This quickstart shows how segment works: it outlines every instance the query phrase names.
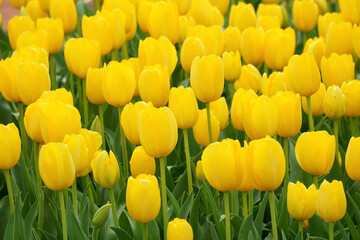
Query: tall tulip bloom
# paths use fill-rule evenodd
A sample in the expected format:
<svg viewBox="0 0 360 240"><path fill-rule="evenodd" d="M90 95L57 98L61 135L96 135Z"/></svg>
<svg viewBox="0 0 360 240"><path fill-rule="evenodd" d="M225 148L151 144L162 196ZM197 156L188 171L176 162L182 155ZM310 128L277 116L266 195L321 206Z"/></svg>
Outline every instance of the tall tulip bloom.
<svg viewBox="0 0 360 240"><path fill-rule="evenodd" d="M194 27L196 25L195 22L195 20L190 16L187 15L183 16L179 16L179 38L178 42L182 45L187 36L188 30L190 27Z"/></svg>
<svg viewBox="0 0 360 240"><path fill-rule="evenodd" d="M197 143L201 146L205 147L209 145L209 144L218 140L220 133L220 123L211 110L210 111L211 131L212 141L209 140L209 129L208 125L207 110L203 109L199 111L198 118L193 128L194 137Z"/></svg>
<svg viewBox="0 0 360 240"><path fill-rule="evenodd" d="M347 173L349 177L355 181L360 181L360 175L358 171L360 163L360 155L357 150L359 148L360 144L360 138L358 137L352 137L349 142L345 158L345 168Z"/></svg>
<svg viewBox="0 0 360 240"><path fill-rule="evenodd" d="M308 32L312 30L316 25L319 13L318 5L312 0L295 0L293 4L293 12L292 10L294 22L296 28L303 32Z"/></svg>
<svg viewBox="0 0 360 240"><path fill-rule="evenodd" d="M353 26L352 35L352 46L354 51L359 58L360 54L360 26L355 25Z"/></svg>
<svg viewBox="0 0 360 240"><path fill-rule="evenodd" d="M239 88L235 93L233 99L233 101L231 107L231 120L234 126L237 130L244 131L244 117L245 117L248 110L248 109L254 100L255 101L258 97L258 96L253 90L249 89L250 90L245 90L241 88Z"/></svg>
<svg viewBox="0 0 360 240"><path fill-rule="evenodd" d="M21 58L11 57L12 58L7 58L4 60L0 60L0 89L1 93L6 100L10 102L21 102L21 101L18 89L18 77L19 67L22 61L22 59Z"/></svg>
<svg viewBox="0 0 360 240"><path fill-rule="evenodd" d="M262 94L270 97L274 95L276 95L277 92L282 91L284 92L286 89L286 84L284 78L284 76L282 72L272 72L268 77L266 73L263 74L261 90Z"/></svg>
<svg viewBox="0 0 360 240"><path fill-rule="evenodd" d="M239 51L242 55L241 50L241 44L242 34L240 30L236 27L232 26L228 26L224 31L224 43L223 52L227 52L234 51L234 52Z"/></svg>
<svg viewBox="0 0 360 240"><path fill-rule="evenodd" d="M224 52L222 55L223 64L224 68L224 76L226 80L232 82L232 83L240 77L242 68L241 59L240 55L238 51L234 52Z"/></svg>
<svg viewBox="0 0 360 240"><path fill-rule="evenodd" d="M244 30L242 34L241 43L241 52L244 59L247 64L257 65L261 64L264 60L264 47L265 33L263 29L259 28L249 27Z"/></svg>
<svg viewBox="0 0 360 240"><path fill-rule="evenodd" d="M303 53L307 53L312 54L315 58L317 64L319 69L321 66L321 60L326 54L326 46L323 38L321 37L319 38L313 38L315 39L309 38L306 42L303 51Z"/></svg>
<svg viewBox="0 0 360 240"><path fill-rule="evenodd" d="M38 18L36 24L36 29L39 30L43 30L47 32L48 38L49 44L48 42L49 48L49 54L54 54L60 51L63 45L64 41L64 32L62 20L59 18L55 19L47 18Z"/></svg>
<svg viewBox="0 0 360 240"><path fill-rule="evenodd" d="M360 13L359 15L360 8L360 4L358 1L354 0L347 0L349 1L343 0L339 0L340 13L345 20L350 22L354 24L360 24Z"/></svg>
<svg viewBox="0 0 360 240"><path fill-rule="evenodd" d="M192 17L195 21L197 24L207 26L217 25L221 27L223 26L224 22L223 16L222 15L220 11L216 7L212 5L210 1L204 0L192 0L192 3L187 13L187 15Z"/></svg>
<svg viewBox="0 0 360 240"><path fill-rule="evenodd" d="M17 49L19 49L32 46L36 46L42 48L47 52L49 52L49 41L48 39L49 37L46 31L39 29L41 30L33 31L27 31L23 32L18 36L17 43Z"/></svg>
<svg viewBox="0 0 360 240"><path fill-rule="evenodd" d="M220 57L223 51L224 43L224 34L222 31L221 27L215 25L207 27L202 25L197 25L188 29L187 37L194 36L200 38L201 42L204 44L205 48L205 55L209 55L214 54Z"/></svg>
<svg viewBox="0 0 360 240"><path fill-rule="evenodd" d="M320 15L318 19L318 28L319 36L325 39L326 39L328 28L331 23L336 23L344 21L344 20L341 14L336 12L331 13L329 12L322 15Z"/></svg>
<svg viewBox="0 0 360 240"><path fill-rule="evenodd" d="M193 232L190 224L184 219L175 218L175 219L170 222L169 225L167 232L168 238L168 240L192 240L193 238Z"/></svg>
<svg viewBox="0 0 360 240"><path fill-rule="evenodd" d="M357 80L350 80L352 81L344 82L341 87L341 90L345 97L345 115L349 117L350 117L350 123L352 134L354 137L357 133L358 129L356 125L356 121L355 118L359 116L360 116L360 82Z"/></svg>
<svg viewBox="0 0 360 240"><path fill-rule="evenodd" d="M254 8L252 4L247 4L243 2L238 2L238 4L236 5L232 5L230 10L229 21L229 26L236 26L241 31L242 31L249 27L257 25L256 24L256 16Z"/></svg>
<svg viewBox="0 0 360 240"><path fill-rule="evenodd" d="M17 40L20 34L26 31L35 31L35 24L33 20L32 20L30 16L15 16L11 19L10 19L7 26L8 30L8 35L10 44L13 50L17 50Z"/></svg>
<svg viewBox="0 0 360 240"><path fill-rule="evenodd" d="M243 88L244 89L251 89L256 92L262 91L261 90L261 85L262 79L261 75L259 71L253 64L242 65L242 72L240 78L236 80L234 85L235 89Z"/></svg>
<svg viewBox="0 0 360 240"><path fill-rule="evenodd" d="M345 113L346 106L345 103L345 97L342 93L340 87L333 85L327 89L325 96L323 105L325 114L328 117L334 120L337 120L341 118Z"/></svg>
<svg viewBox="0 0 360 240"><path fill-rule="evenodd" d="M348 22L340 22L336 23L331 23L328 28L327 31L325 43L326 43L326 52L329 57L331 53L344 54L351 54L352 52L352 24ZM342 36L339 40L338 36Z"/></svg>
<svg viewBox="0 0 360 240"><path fill-rule="evenodd" d="M220 124L220 130L221 130L225 129L228 125L229 115L229 110L225 97L222 97L217 100L213 102L210 103L210 109L211 111L218 120Z"/></svg>
<svg viewBox="0 0 360 240"><path fill-rule="evenodd" d="M77 24L77 14L75 2L72 0L51 0L49 5L49 9L50 17L54 19L60 18L62 20L63 24L64 32L68 33L72 32L75 28Z"/></svg>
<svg viewBox="0 0 360 240"><path fill-rule="evenodd" d="M193 36L191 36L186 38L182 46L180 54L181 65L184 70L188 73L190 73L192 63L195 57L200 56L204 56L205 54L205 47L200 38Z"/></svg>
<svg viewBox="0 0 360 240"><path fill-rule="evenodd" d="M283 25L283 15L282 10L280 5L276 4L265 4L261 3L258 5L257 12L256 10L257 17L262 16L271 15L269 16L277 17L279 21L280 25Z"/></svg>
<svg viewBox="0 0 360 240"><path fill-rule="evenodd" d="M136 178L137 176L141 174L145 174L154 175L156 170L156 168L155 159L147 154L142 146L137 146L134 150L131 157L130 162L130 169L132 177Z"/></svg>
<svg viewBox="0 0 360 240"><path fill-rule="evenodd" d="M302 221L310 219L314 215L316 208L317 195L318 191L314 185L311 185L308 189L301 183L297 180L296 184L289 182L287 189L288 189L287 194L287 208L289 213L293 218L302 222Z"/></svg>
<svg viewBox="0 0 360 240"><path fill-rule="evenodd" d="M103 86L102 82L105 76L106 72L107 71L103 68L90 68L87 73L86 78L86 94L87 98L92 104L99 105L106 103L106 99L105 98L102 90Z"/></svg>
<svg viewBox="0 0 360 240"><path fill-rule="evenodd" d="M323 82L327 88L332 85L341 86L343 82L349 81L354 79L355 64L351 55L346 54L338 55L337 53L333 53L327 58L322 58L321 63L321 70L322 78Z"/></svg>
<svg viewBox="0 0 360 240"><path fill-rule="evenodd" d="M310 96L311 108L311 112L313 116L321 116L324 112L323 107L323 103L326 91L325 85L322 83L321 82L320 87L317 92ZM302 97L302 107L305 113L308 114L308 110L307 101L306 97Z"/></svg>

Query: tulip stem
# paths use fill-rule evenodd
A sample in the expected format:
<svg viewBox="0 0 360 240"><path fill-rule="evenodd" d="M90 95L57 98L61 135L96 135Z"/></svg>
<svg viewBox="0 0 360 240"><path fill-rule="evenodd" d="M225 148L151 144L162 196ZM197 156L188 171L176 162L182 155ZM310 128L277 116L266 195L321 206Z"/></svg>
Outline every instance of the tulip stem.
<svg viewBox="0 0 360 240"><path fill-rule="evenodd" d="M230 81L231 89L231 100L232 102L235 92L235 81L231 82Z"/></svg>
<svg viewBox="0 0 360 240"><path fill-rule="evenodd" d="M242 192L243 208L243 215L245 220L248 216L248 212L247 201L247 197L246 192Z"/></svg>
<svg viewBox="0 0 360 240"><path fill-rule="evenodd" d="M122 59L128 59L128 45L127 41L125 41L122 47Z"/></svg>
<svg viewBox="0 0 360 240"><path fill-rule="evenodd" d="M211 123L210 110L210 103L205 103L206 105L207 115L208 129L209 139L209 143L212 143L213 142L212 129Z"/></svg>
<svg viewBox="0 0 360 240"><path fill-rule="evenodd" d="M77 216L78 216L77 201L77 195L76 176L73 184L72 187L73 206L74 210Z"/></svg>
<svg viewBox="0 0 360 240"><path fill-rule="evenodd" d="M298 221L299 232L301 233L301 240L303 240L303 221Z"/></svg>
<svg viewBox="0 0 360 240"><path fill-rule="evenodd" d="M4 170L4 173L6 181L7 188L9 197L9 201L11 212L12 213L14 213L14 202L12 188L10 176L10 174L9 170Z"/></svg>
<svg viewBox="0 0 360 240"><path fill-rule="evenodd" d="M98 240L98 234L100 229L98 227L94 227L93 229L92 236L92 240Z"/></svg>
<svg viewBox="0 0 360 240"><path fill-rule="evenodd" d="M143 239L146 240L148 239L148 223L144 223L143 225L144 229L143 235Z"/></svg>
<svg viewBox="0 0 360 240"><path fill-rule="evenodd" d="M268 77L269 73L268 75L269 70L267 65L264 61L263 66L263 73L266 73Z"/></svg>
<svg viewBox="0 0 360 240"><path fill-rule="evenodd" d="M164 231L164 239L167 239L167 232L168 218L167 203L166 184L166 175L165 171L166 159L165 157L161 157L160 160L161 182L161 188L162 206L163 215Z"/></svg>
<svg viewBox="0 0 360 240"><path fill-rule="evenodd" d="M314 125L312 113L311 103L311 99L310 96L306 96L307 102L308 111L309 127L310 131L314 131Z"/></svg>
<svg viewBox="0 0 360 240"><path fill-rule="evenodd" d="M84 107L84 114L85 128L87 128L89 119L88 112L88 102L86 92L86 79L83 79L82 82L83 99Z"/></svg>
<svg viewBox="0 0 360 240"><path fill-rule="evenodd" d="M69 77L70 91L71 92L73 96L75 96L74 83L74 79L72 78L74 78L72 73L70 71L69 73Z"/></svg>
<svg viewBox="0 0 360 240"><path fill-rule="evenodd" d="M334 238L334 224L335 223L331 222L329 224L329 240L333 240Z"/></svg>
<svg viewBox="0 0 360 240"><path fill-rule="evenodd" d="M44 200L43 189L42 180L40 175L39 166L39 144L36 142L33 143L34 148L35 158L36 173L37 183L37 192L39 200L38 213L38 229L42 229L43 227L44 206Z"/></svg>
<svg viewBox="0 0 360 240"><path fill-rule="evenodd" d="M272 228L273 240L277 240L278 239L277 226L276 212L275 201L274 192L272 191L270 192L269 193L269 200L271 216Z"/></svg>
<svg viewBox="0 0 360 240"><path fill-rule="evenodd" d="M188 189L189 195L191 194L192 190L192 175L191 170L190 155L189 146L188 131L187 129L183 129L184 139L185 151L186 161L187 173L188 185Z"/></svg>
<svg viewBox="0 0 360 240"><path fill-rule="evenodd" d="M307 33L305 32L303 32L303 46L305 46L307 39Z"/></svg>
<svg viewBox="0 0 360 240"><path fill-rule="evenodd" d="M336 142L335 153L336 158L338 158L338 161L340 165L339 152L339 141L338 137L339 133L339 122L340 120L338 119L336 120L334 120L334 133Z"/></svg>
<svg viewBox="0 0 360 240"><path fill-rule="evenodd" d="M59 192L60 203L61 213L62 222L63 232L63 240L67 240L68 238L67 233L67 229L66 212L64 200L64 196L63 191L67 191L65 190Z"/></svg>
<svg viewBox="0 0 360 240"><path fill-rule="evenodd" d="M251 190L247 193L249 193L249 214L252 214L253 212L253 190Z"/></svg>
<svg viewBox="0 0 360 240"><path fill-rule="evenodd" d="M95 213L95 205L93 196L91 186L90 187L91 182L89 180L89 176L85 176L84 180L85 182L86 187L90 188L88 190L88 194L90 202L90 206L92 215L96 214Z"/></svg>
<svg viewBox="0 0 360 240"><path fill-rule="evenodd" d="M103 110L103 106L101 103L99 106L98 104L98 109L100 120L101 126L102 142L102 146L103 150L106 150L105 135L104 121Z"/></svg>
<svg viewBox="0 0 360 240"><path fill-rule="evenodd" d="M113 217L114 223L116 227L119 227L119 224L117 214L117 207L115 199L114 194L113 188L110 188L109 191L109 196L111 204Z"/></svg>
<svg viewBox="0 0 360 240"><path fill-rule="evenodd" d="M96 10L100 10L100 1L99 0L95 0L95 8Z"/></svg>
<svg viewBox="0 0 360 240"><path fill-rule="evenodd" d="M225 216L226 232L226 240L230 240L231 238L230 222L230 218L229 203L229 192L224 192L224 200Z"/></svg>
<svg viewBox="0 0 360 240"><path fill-rule="evenodd" d="M288 138L283 138L284 149L285 159L285 164L286 162L285 169L285 181L284 185L287 189L287 187L289 180L289 142Z"/></svg>
<svg viewBox="0 0 360 240"><path fill-rule="evenodd" d="M121 124L121 116L123 109L123 107L118 107L118 115L119 119L120 133L121 138L122 154L123 161L124 175L126 181L129 176L128 172L129 172L127 152L126 145L126 140L124 131Z"/></svg>
<svg viewBox="0 0 360 240"><path fill-rule="evenodd" d="M56 76L55 71L55 67L54 56L52 53L49 57L49 63L50 71L51 85L51 89L53 90L57 89Z"/></svg>
<svg viewBox="0 0 360 240"><path fill-rule="evenodd" d="M119 53L118 55L118 50L115 50L111 51L111 59L114 61L118 61Z"/></svg>
<svg viewBox="0 0 360 240"><path fill-rule="evenodd" d="M27 164L28 164L28 159L27 142L25 129L24 122L24 104L21 102L18 103L18 108L20 120L21 133L21 137L24 156L24 158Z"/></svg>
<svg viewBox="0 0 360 240"><path fill-rule="evenodd" d="M239 206L238 199L238 192L239 191L235 190L231 192L231 212L237 215L238 213L238 204Z"/></svg>
<svg viewBox="0 0 360 240"><path fill-rule="evenodd" d="M357 122L355 117L350 117L350 123L352 135L353 137L357 137L358 135L358 131Z"/></svg>
<svg viewBox="0 0 360 240"><path fill-rule="evenodd" d="M318 189L318 176L313 176L313 181L316 188Z"/></svg>

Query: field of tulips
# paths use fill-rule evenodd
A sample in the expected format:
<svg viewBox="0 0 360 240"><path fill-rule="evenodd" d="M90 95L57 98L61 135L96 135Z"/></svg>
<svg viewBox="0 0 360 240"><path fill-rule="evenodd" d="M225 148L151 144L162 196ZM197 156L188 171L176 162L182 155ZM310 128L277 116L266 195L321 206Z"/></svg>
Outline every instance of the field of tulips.
<svg viewBox="0 0 360 240"><path fill-rule="evenodd" d="M0 31L0 239L13 240L153 239L183 240L312 239L360 239L360 139L359 135L360 97L360 0L102 0L87 1L61 0L10 0L11 5L21 10Z"/></svg>

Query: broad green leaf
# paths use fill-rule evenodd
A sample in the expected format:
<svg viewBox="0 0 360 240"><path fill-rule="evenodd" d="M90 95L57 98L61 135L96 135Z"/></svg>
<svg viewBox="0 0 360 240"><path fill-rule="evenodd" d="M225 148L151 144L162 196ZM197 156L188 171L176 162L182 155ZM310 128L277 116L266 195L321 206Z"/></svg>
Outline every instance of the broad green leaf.
<svg viewBox="0 0 360 240"><path fill-rule="evenodd" d="M254 224L258 234L261 236L263 231L264 223L263 223L265 211L268 204L268 193L266 192L263 197L262 201L261 201L259 209L255 218Z"/></svg>
<svg viewBox="0 0 360 240"><path fill-rule="evenodd" d="M79 220L74 211L72 203L70 199L71 198L69 198L66 205L66 216L68 231L69 240L84 240L88 239L88 236L84 233Z"/></svg>
<svg viewBox="0 0 360 240"><path fill-rule="evenodd" d="M129 236L129 234L122 229L120 228L115 227L111 227L112 231L113 229L114 231L115 232L117 237L119 238L117 239L124 240L133 240L133 238Z"/></svg>
<svg viewBox="0 0 360 240"><path fill-rule="evenodd" d="M260 237L255 227L253 220L253 216L251 215L249 215L242 224L239 232L238 239L240 240L244 240L248 239L249 231L253 232L252 233L252 236L255 236L255 239L260 239Z"/></svg>
<svg viewBox="0 0 360 240"><path fill-rule="evenodd" d="M181 206L178 217L182 219L187 219L188 216L191 208L194 197L194 192L191 192L190 196L187 199L183 205Z"/></svg>
<svg viewBox="0 0 360 240"><path fill-rule="evenodd" d="M360 239L360 235L358 230L356 228L348 213L346 211L345 216L345 220L349 228L349 230L353 239Z"/></svg>

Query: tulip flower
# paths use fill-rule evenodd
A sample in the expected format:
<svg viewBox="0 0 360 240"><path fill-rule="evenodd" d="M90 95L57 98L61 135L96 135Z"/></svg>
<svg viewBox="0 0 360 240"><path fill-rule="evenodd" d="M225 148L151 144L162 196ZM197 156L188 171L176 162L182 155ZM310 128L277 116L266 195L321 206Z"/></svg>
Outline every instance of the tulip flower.
<svg viewBox="0 0 360 240"><path fill-rule="evenodd" d="M193 238L193 232L190 224L184 219L182 219L176 218L170 222L168 226L167 235L168 236L167 239L170 240L192 240Z"/></svg>
<svg viewBox="0 0 360 240"><path fill-rule="evenodd" d="M341 90L345 97L345 115L349 117L350 117L350 123L352 134L354 137L356 135L358 130L357 129L356 122L355 118L359 116L360 116L360 82L357 80L350 80L352 81L344 82L341 87Z"/></svg>
<svg viewBox="0 0 360 240"><path fill-rule="evenodd" d="M48 69L49 67L49 57L47 52L42 48L38 46L34 45L26 47L24 47L14 51L11 57L12 58L18 58L19 62L21 61L28 60L40 63L43 63Z"/></svg>
<svg viewBox="0 0 360 240"><path fill-rule="evenodd" d="M345 158L345 167L347 174L352 180L360 182L360 176L358 171L360 162L360 155L359 155L357 150L359 146L360 142L359 143L360 138L358 137L352 137L349 142Z"/></svg>
<svg viewBox="0 0 360 240"><path fill-rule="evenodd" d="M152 157L147 154L142 146L139 146L134 149L130 161L130 169L132 177L136 178L137 176L141 174L145 174L154 175L156 170L156 166L154 157Z"/></svg>
<svg viewBox="0 0 360 240"><path fill-rule="evenodd" d="M195 20L190 16L179 16L179 39L178 41L181 45L184 42L187 36L188 30L190 27L194 27L196 24L195 25Z"/></svg>
<svg viewBox="0 0 360 240"><path fill-rule="evenodd" d="M106 99L105 98L102 90L103 86L102 82L105 77L106 71L104 68L90 68L87 73L86 78L86 95L88 100L93 104L100 105L106 103Z"/></svg>
<svg viewBox="0 0 360 240"><path fill-rule="evenodd" d="M360 38L360 26L355 25L353 26L352 35L352 46L354 51L359 58L360 55L360 42L359 44Z"/></svg>
<svg viewBox="0 0 360 240"><path fill-rule="evenodd" d="M192 17L195 21L197 24L207 26L217 25L221 27L223 26L224 22L223 16L222 15L218 8L214 7L216 6L211 5L210 1L204 0L192 0L192 3L187 13L187 15Z"/></svg>
<svg viewBox="0 0 360 240"><path fill-rule="evenodd" d="M73 105L73 97L71 93L64 88L58 88L58 89L51 91L47 91L43 92L40 98L49 102L58 101L60 101L66 104Z"/></svg>
<svg viewBox="0 0 360 240"><path fill-rule="evenodd" d="M318 5L312 0L295 0L293 4L293 8L292 12L293 16L294 24L296 28L303 32L308 32L312 30L316 25L319 13Z"/></svg>
<svg viewBox="0 0 360 240"><path fill-rule="evenodd" d="M233 125L237 130L244 131L244 119L245 113L249 110L247 110L252 103L254 101L258 98L257 94L252 90L245 90L241 88L239 88L235 93L233 99L233 101L231 107L231 120Z"/></svg>
<svg viewBox="0 0 360 240"><path fill-rule="evenodd" d="M11 0L9 1L11 5L15 8L16 8L20 9L21 7L26 5L26 1L24 0Z"/></svg>
<svg viewBox="0 0 360 240"><path fill-rule="evenodd" d="M229 116L229 111L228 106L224 97L222 97L217 100L213 102L210 103L210 110L214 115L219 122L220 124L220 130L222 130L226 128L228 124Z"/></svg>
<svg viewBox="0 0 360 240"><path fill-rule="evenodd" d="M188 11L190 7L191 3L192 5L192 0L175 0L174 2L176 3L178 11L180 15L185 15Z"/></svg>
<svg viewBox="0 0 360 240"><path fill-rule="evenodd" d="M10 102L20 102L21 100L19 95L18 86L18 77L19 67L22 61L22 59L21 58L11 57L12 58L7 58L4 60L0 60L0 89L1 93L6 100Z"/></svg>
<svg viewBox="0 0 360 240"><path fill-rule="evenodd" d="M310 219L314 215L316 206L318 191L314 185L311 185L308 189L301 183L297 180L296 184L290 182L288 185L287 198L287 208L290 215L295 219L301 221L301 227L302 225L302 221Z"/></svg>
<svg viewBox="0 0 360 240"><path fill-rule="evenodd" d="M351 23L347 22L340 22L338 23L330 23L330 24L327 31L325 44L326 42L326 50L327 56L331 56L329 55L333 53L342 54L351 54L352 52L352 27ZM338 36L342 36L341 40L340 38L339 40Z"/></svg>
<svg viewBox="0 0 360 240"><path fill-rule="evenodd" d="M340 13L345 20L348 21L349 21L354 24L360 24L360 16L359 12L360 10L360 4L358 1L354 0L349 0L347 1L343 0L339 0Z"/></svg>
<svg viewBox="0 0 360 240"><path fill-rule="evenodd" d="M242 34L240 30L237 27L229 26L224 30L224 43L223 52L229 52L233 51L234 52L239 51L240 54L241 50L241 44Z"/></svg>
<svg viewBox="0 0 360 240"><path fill-rule="evenodd" d="M242 68L241 59L240 55L238 51L234 52L225 52L222 54L222 58L224 67L224 76L227 81L233 82L239 78L240 77Z"/></svg>
<svg viewBox="0 0 360 240"><path fill-rule="evenodd" d="M259 15L257 18L256 24L256 28L262 28L265 32L273 28L281 28L281 24L277 16L265 15Z"/></svg>
<svg viewBox="0 0 360 240"><path fill-rule="evenodd" d="M133 97L135 97L139 96L139 88L138 86L139 78L142 68L141 70L140 62L139 58L131 58L127 59L124 59L120 62L127 65L133 69L135 76L136 85L135 90Z"/></svg>
<svg viewBox="0 0 360 240"><path fill-rule="evenodd" d="M38 30L38 31L31 32L33 31L27 31L23 32L18 36L17 43L17 49L20 49L25 47L29 47L34 45L44 49L47 52L49 52L49 39L48 41L49 36L48 36L46 31L44 30Z"/></svg>
<svg viewBox="0 0 360 240"><path fill-rule="evenodd" d="M269 16L277 17L281 26L283 23L283 15L282 10L280 5L276 4L265 4L261 3L258 5L257 12L256 10L257 17L262 16L271 15Z"/></svg>
<svg viewBox="0 0 360 240"><path fill-rule="evenodd" d="M206 177L203 170L202 160L199 160L196 165L196 176L199 181L207 181Z"/></svg>
<svg viewBox="0 0 360 240"><path fill-rule="evenodd" d="M25 9L29 16L35 21L39 18L43 18L46 17L46 12L42 9L39 1L37 0L32 0L26 5Z"/></svg>
<svg viewBox="0 0 360 240"><path fill-rule="evenodd" d="M185 72L190 73L192 63L195 57L199 56L201 57L205 55L205 47L200 38L193 36L191 36L186 38L182 46L180 54L181 65Z"/></svg>
<svg viewBox="0 0 360 240"><path fill-rule="evenodd" d="M223 0L225 1L219 0L210 0L210 2L211 4L219 9L222 15L225 15L228 9L230 1L228 0Z"/></svg>
<svg viewBox="0 0 360 240"><path fill-rule="evenodd" d="M321 60L326 54L326 46L323 38L321 37L319 38L313 38L315 39L309 38L306 42L303 51L303 53L308 53L313 55L316 61L318 67L320 70L321 64Z"/></svg>
<svg viewBox="0 0 360 240"><path fill-rule="evenodd" d="M277 92L282 91L284 92L286 89L286 85L283 74L282 72L272 72L268 78L266 73L264 73L262 83L261 90L262 94L267 96L269 97L274 96Z"/></svg>
<svg viewBox="0 0 360 240"><path fill-rule="evenodd" d="M140 0L137 10L137 21L141 30L146 33L150 32L149 31L148 26L148 20L150 13L152 9L155 4L156 3L150 0L142 0L141 2Z"/></svg>
<svg viewBox="0 0 360 240"><path fill-rule="evenodd" d="M17 40L20 34L26 31L35 31L35 24L33 20L32 20L30 16L14 16L13 18L9 20L7 27L8 31L8 36L10 44L13 50L17 50Z"/></svg>
<svg viewBox="0 0 360 240"><path fill-rule="evenodd" d="M59 18L55 19L47 18L39 18L36 23L36 29L39 30L43 30L47 32L48 38L49 54L54 54L60 51L63 45L64 41L64 33L62 20Z"/></svg>
<svg viewBox="0 0 360 240"><path fill-rule="evenodd" d="M205 147L209 145L211 143L218 140L220 133L220 123L219 121L212 112L210 112L211 130L211 136L212 140L209 140L209 129L208 125L207 110L203 109L199 111L198 118L194 126L193 127L193 131L194 137L197 143L201 146Z"/></svg>
<svg viewBox="0 0 360 240"><path fill-rule="evenodd" d="M224 41L224 34L219 26L215 25L214 26L206 27L202 25L197 25L189 28L187 35L187 37L194 36L200 38L201 42L204 44L205 48L205 55L210 55L214 54L220 57L223 51Z"/></svg>
<svg viewBox="0 0 360 240"><path fill-rule="evenodd" d="M338 86L332 85L327 90L325 96L323 105L324 111L326 116L334 120L337 120L341 118L345 113L346 106L345 103L345 97L341 90Z"/></svg>
<svg viewBox="0 0 360 240"><path fill-rule="evenodd" d="M320 87L317 92L310 96L311 106L311 112L313 116L321 116L324 112L323 107L323 103L326 91L325 86L322 82L320 85ZM306 97L302 97L302 107L305 113L308 114L308 110L307 101Z"/></svg>
<svg viewBox="0 0 360 240"><path fill-rule="evenodd" d="M259 28L249 27L244 30L242 34L241 43L241 52L244 59L246 63L250 64L257 65L261 64L264 60L264 45L265 33L263 29Z"/></svg>
<svg viewBox="0 0 360 240"><path fill-rule="evenodd" d="M318 22L318 28L319 36L325 39L326 39L328 28L331 23L336 23L344 21L344 20L341 14L336 12L331 12L333 13L328 12L323 15L319 15Z"/></svg>
<svg viewBox="0 0 360 240"><path fill-rule="evenodd" d="M75 28L77 24L77 15L76 6L73 0L51 0L49 5L49 9L50 17L54 19L60 18L62 20L63 24L64 32L68 33L72 32Z"/></svg>
<svg viewBox="0 0 360 240"><path fill-rule="evenodd" d="M108 201L107 204L103 205L102 207L97 210L92 219L92 223L94 227L94 231L97 229L101 228L105 223L109 215L111 206L112 206ZM95 232L93 235L93 237L95 233L96 234Z"/></svg>
<svg viewBox="0 0 360 240"><path fill-rule="evenodd" d="M243 2L238 2L238 4L236 5L232 5L230 10L229 19L229 26L236 26L241 31L242 31L249 27L254 26L255 26L256 22L256 16L254 8L252 4L251 3L247 4Z"/></svg>
<svg viewBox="0 0 360 240"><path fill-rule="evenodd" d="M254 178L252 170L252 167L250 163L249 147L246 141L245 140L241 153L242 162L244 169L244 174L242 179L240 183L237 187L237 190L242 192L243 193L249 192L250 191L254 189ZM244 216L248 215L247 214L246 210L247 206L244 206L245 209L243 209ZM246 199L244 200L243 198L243 203L247 205L247 203L245 203ZM246 194L243 194L244 199L246 196Z"/></svg>
<svg viewBox="0 0 360 240"><path fill-rule="evenodd" d="M50 0L39 0L40 5L41 7L45 12L49 12L49 6Z"/></svg>
<svg viewBox="0 0 360 240"><path fill-rule="evenodd" d="M327 58L322 58L321 64L321 68L322 78L324 83L327 88L332 85L340 86L344 82L354 79L355 65L353 61L352 56L347 54L340 55L333 53Z"/></svg>

